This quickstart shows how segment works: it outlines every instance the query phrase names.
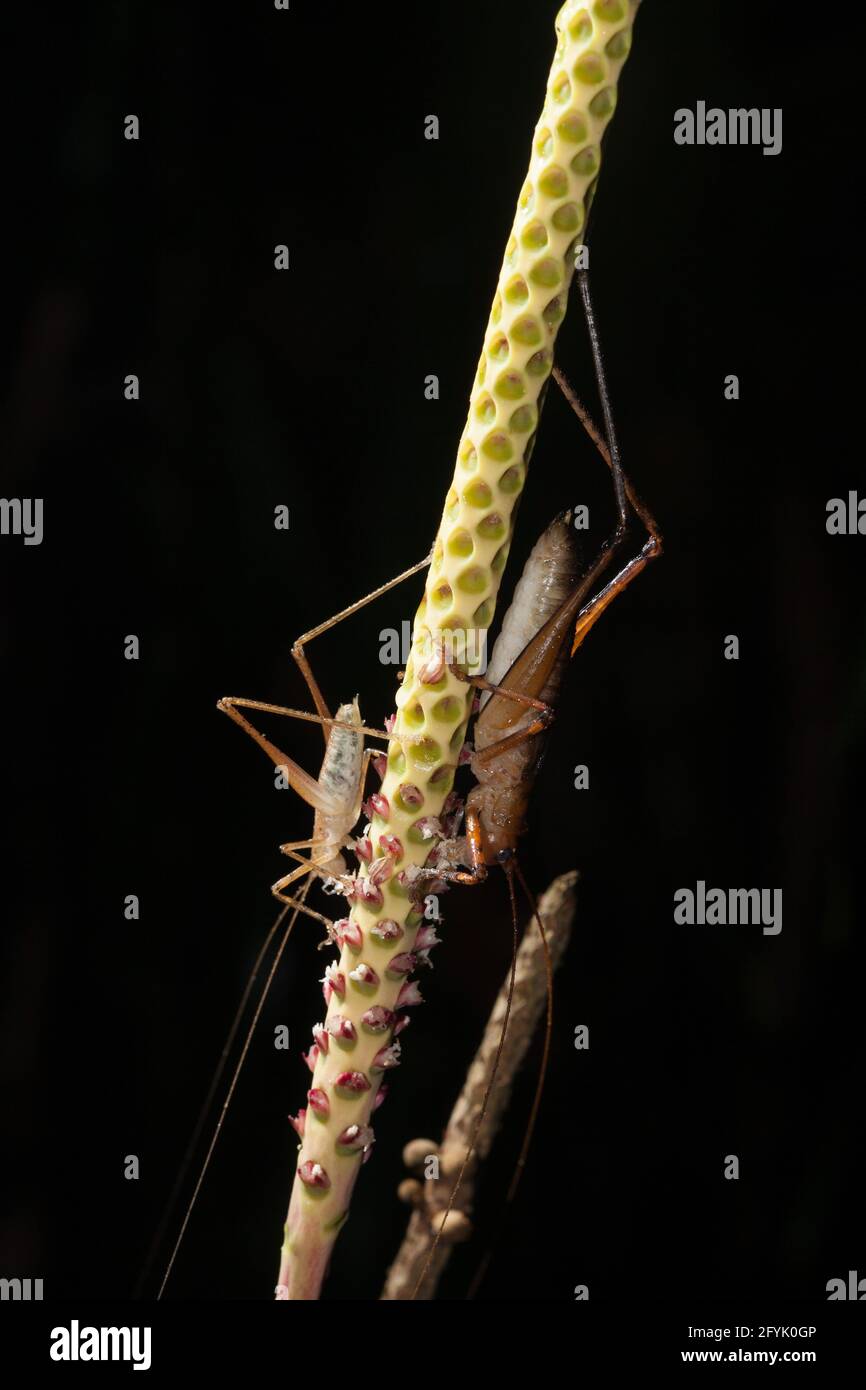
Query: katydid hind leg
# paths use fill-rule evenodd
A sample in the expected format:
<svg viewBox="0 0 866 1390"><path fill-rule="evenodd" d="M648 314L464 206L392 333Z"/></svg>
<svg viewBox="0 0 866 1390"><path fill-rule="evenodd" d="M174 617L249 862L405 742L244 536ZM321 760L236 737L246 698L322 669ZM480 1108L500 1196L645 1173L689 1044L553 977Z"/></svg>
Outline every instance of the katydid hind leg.
<svg viewBox="0 0 866 1390"><path fill-rule="evenodd" d="M616 597L623 593L634 580L660 552L655 537L649 537L639 554L627 562L618 573L581 611L577 616L572 649L572 656L582 644L591 629Z"/></svg>
<svg viewBox="0 0 866 1390"><path fill-rule="evenodd" d="M562 395L579 420L609 469L613 469L611 454L599 430L564 371L558 367L554 367L553 374ZM662 537L658 524L650 510L636 492L628 474L622 470L625 495L632 509L642 522L649 535L655 537L660 551L662 547Z"/></svg>
<svg viewBox="0 0 866 1390"><path fill-rule="evenodd" d="M617 512L616 527L584 581L584 595L589 592L621 546L626 535L629 505L645 527L649 537L638 555L624 565L613 579L591 601L575 611L575 630L571 649L573 655L592 627L614 598L625 589L650 561L662 554L663 540L658 525L649 509L641 502L623 468L587 270L579 270L577 276L592 353L598 392L607 434L606 444L563 373L555 368L554 373L558 386L610 468L614 489Z"/></svg>
<svg viewBox="0 0 866 1390"><path fill-rule="evenodd" d="M597 385L605 426L618 518L614 541L621 540L625 533L627 525L627 505L625 483L613 413L607 381L596 318L591 294L588 270L582 268L576 272L592 354Z"/></svg>

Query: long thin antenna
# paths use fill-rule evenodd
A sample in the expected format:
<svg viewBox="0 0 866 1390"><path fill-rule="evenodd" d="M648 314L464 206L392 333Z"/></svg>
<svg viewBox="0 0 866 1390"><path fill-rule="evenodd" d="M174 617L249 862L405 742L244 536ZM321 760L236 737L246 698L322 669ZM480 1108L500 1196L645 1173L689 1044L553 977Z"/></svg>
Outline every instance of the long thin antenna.
<svg viewBox="0 0 866 1390"><path fill-rule="evenodd" d="M296 907L282 936L263 987L226 1095L180 1229L169 1259L157 1296L157 1301L161 1300L185 1235L194 1208L203 1184L259 1020L268 996L269 990L286 945L300 913L300 907ZM235 1030L248 997L261 960L266 952L269 943L288 912L288 904L278 916L260 953L233 1026ZM311 881L307 878L301 889L300 898L302 903L305 899ZM221 1076L225 1054L229 1046L228 1042L217 1071Z"/></svg>
<svg viewBox="0 0 866 1390"><path fill-rule="evenodd" d="M257 956L236 1011L182 1160L144 1263L133 1291L133 1298L140 1298L163 1242L164 1237L197 1150L202 1131L208 1117L254 985L274 937L288 910L287 906L280 912L271 926Z"/></svg>
<svg viewBox="0 0 866 1390"><path fill-rule="evenodd" d="M545 962L547 1007L543 1051L535 1093L524 1139L513 1177L506 1198L507 1205L513 1201L521 1180L541 1103L548 1067L552 1039L553 1017L553 966L548 942L536 900L528 884L519 862L515 859L515 868L522 887L530 905L541 939Z"/></svg>
<svg viewBox="0 0 866 1390"><path fill-rule="evenodd" d="M620 453L604 366L599 335L591 295L587 270L578 270L577 276L590 342L596 376L597 385L604 421L611 464L620 528L624 531L627 524L627 508Z"/></svg>

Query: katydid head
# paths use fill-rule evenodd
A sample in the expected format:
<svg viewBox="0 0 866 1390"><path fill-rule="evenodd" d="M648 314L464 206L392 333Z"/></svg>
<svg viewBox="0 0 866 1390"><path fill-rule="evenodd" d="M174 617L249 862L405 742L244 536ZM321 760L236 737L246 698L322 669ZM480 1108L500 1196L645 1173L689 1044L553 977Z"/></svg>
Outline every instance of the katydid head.
<svg viewBox="0 0 866 1390"><path fill-rule="evenodd" d="M505 867L516 855L519 840L525 829L524 814L527 800L513 787L505 791L490 784L480 782L470 792L466 802L467 837L474 841L472 848L475 859L489 866L499 864Z"/></svg>

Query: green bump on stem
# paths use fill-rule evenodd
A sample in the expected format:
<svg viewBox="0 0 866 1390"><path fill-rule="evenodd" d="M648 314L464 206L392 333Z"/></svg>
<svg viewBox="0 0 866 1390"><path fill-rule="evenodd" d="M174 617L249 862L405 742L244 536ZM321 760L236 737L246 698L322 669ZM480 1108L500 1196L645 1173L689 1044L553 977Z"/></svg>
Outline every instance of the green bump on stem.
<svg viewBox="0 0 866 1390"><path fill-rule="evenodd" d="M462 593L475 594L483 593L488 586L489 580L487 567L482 566L475 566L460 573L457 578L457 584Z"/></svg>
<svg viewBox="0 0 866 1390"><path fill-rule="evenodd" d="M619 75L629 50L636 0L566 0L556 18L557 46L546 88L546 100L531 141L530 162L508 239L457 456L454 479L446 498L424 601L416 614L411 653L397 701L398 712L380 792L389 809L386 831L404 847L399 869L353 903L351 917L363 936L365 960L375 948L379 984L360 989L348 978L359 957L344 944L337 967L348 983L343 996L331 994L327 1018L339 1014L353 1023L358 1037L349 1064L370 1088L343 1090L334 1083L350 1059L335 1046L317 1055L312 1084L328 1096L331 1112L320 1122L308 1118L297 1163L321 1165L329 1185L312 1188L296 1176L290 1204L279 1278L280 1298L317 1299L338 1227L344 1222L361 1164L340 1153L337 1141L348 1125L368 1126L383 1072L373 1066L377 1054L392 1041L391 1033L365 1031L361 1016L374 1005L393 1012L404 981L378 969L381 948L410 955L422 916L402 872L423 865L436 841L431 835L453 782L471 708L473 688L455 676L449 662L478 670L483 653L480 637L493 619L499 582L509 554L514 508L521 493L574 266L576 238L585 224L587 201L598 174L602 136L615 107ZM361 879L381 870L382 857L358 868ZM394 235L413 236L415 229L398 227ZM405 505L416 505L411 490Z"/></svg>
<svg viewBox="0 0 866 1390"><path fill-rule="evenodd" d="M532 405L524 405L515 410L509 419L509 427L513 433L522 434L534 429L537 423L537 408Z"/></svg>
<svg viewBox="0 0 866 1390"><path fill-rule="evenodd" d="M570 82L566 73L559 73L555 79L551 87L551 94L555 102L561 106L570 100L572 90Z"/></svg>
<svg viewBox="0 0 866 1390"><path fill-rule="evenodd" d="M590 101L590 110L596 118L607 118L612 114L616 103L616 94L614 88L606 87Z"/></svg>
<svg viewBox="0 0 866 1390"><path fill-rule="evenodd" d="M509 546L506 544L499 549L494 556L491 562L491 569L494 574L500 576L506 564L509 550Z"/></svg>
<svg viewBox="0 0 866 1390"><path fill-rule="evenodd" d="M582 208L576 202L568 202L563 204L555 210L552 216L552 224L557 230L568 233L576 232L582 224Z"/></svg>
<svg viewBox="0 0 866 1390"><path fill-rule="evenodd" d="M525 280L521 275L516 275L507 282L503 290L504 296L509 305L522 305L526 303L529 297L529 291Z"/></svg>
<svg viewBox="0 0 866 1390"><path fill-rule="evenodd" d="M458 455L459 462L467 472L473 472L477 467L477 452L475 446L468 440L461 445ZM441 548L441 537L437 537L437 548ZM489 400L491 398L487 397L485 399Z"/></svg>
<svg viewBox="0 0 866 1390"><path fill-rule="evenodd" d="M596 18L605 23L617 23L625 18L627 7L626 0L595 0L591 10Z"/></svg>
<svg viewBox="0 0 866 1390"><path fill-rule="evenodd" d="M477 534L484 540L495 540L500 539L504 536L506 529L506 523L501 514L494 512L483 519L476 528Z"/></svg>
<svg viewBox="0 0 866 1390"><path fill-rule="evenodd" d="M435 740L426 737L410 745L409 750L410 761L416 769L432 771L441 762L442 754L440 746Z"/></svg>
<svg viewBox="0 0 866 1390"><path fill-rule="evenodd" d="M462 706L453 695L443 697L434 704L431 710L434 720L452 723L462 715Z"/></svg>
<svg viewBox="0 0 866 1390"><path fill-rule="evenodd" d="M527 250L537 250L542 249L548 244L548 235L545 225L539 218L526 225L521 234L521 243Z"/></svg>
<svg viewBox="0 0 866 1390"><path fill-rule="evenodd" d="M494 391L497 396L505 400L514 401L521 399L525 393L526 388L522 376L519 372L511 370L501 373L494 384Z"/></svg>
<svg viewBox="0 0 866 1390"><path fill-rule="evenodd" d="M605 46L605 52L609 59L622 61L628 54L631 44L631 34L627 31L621 31L612 37Z"/></svg>
<svg viewBox="0 0 866 1390"><path fill-rule="evenodd" d="M511 334L514 341L523 346L534 346L542 341L542 331L537 319L529 314L515 320L512 326Z"/></svg>
<svg viewBox="0 0 866 1390"><path fill-rule="evenodd" d="M586 119L578 111L572 111L561 117L557 124L557 132L561 139L567 143L581 144L585 142L588 137L588 129ZM552 141L550 141L546 153L552 152Z"/></svg>
<svg viewBox="0 0 866 1390"><path fill-rule="evenodd" d="M482 451L487 459L495 460L500 462L509 460L514 452L512 443L508 434L503 431L497 431L486 436L482 443ZM480 495L480 486L476 495Z"/></svg>
<svg viewBox="0 0 866 1390"><path fill-rule="evenodd" d="M447 548L449 555L459 558L465 558L472 554L474 547L471 534L463 528L452 533L447 543Z"/></svg>
<svg viewBox="0 0 866 1390"><path fill-rule="evenodd" d="M577 82L588 85L597 85L604 80L606 73L606 66L601 56L597 53L589 52L582 55L574 65L573 74Z"/></svg>
<svg viewBox="0 0 866 1390"><path fill-rule="evenodd" d="M466 506L476 508L488 508L492 501L492 493L489 484L485 481L477 481L468 486L463 492L463 499Z"/></svg>

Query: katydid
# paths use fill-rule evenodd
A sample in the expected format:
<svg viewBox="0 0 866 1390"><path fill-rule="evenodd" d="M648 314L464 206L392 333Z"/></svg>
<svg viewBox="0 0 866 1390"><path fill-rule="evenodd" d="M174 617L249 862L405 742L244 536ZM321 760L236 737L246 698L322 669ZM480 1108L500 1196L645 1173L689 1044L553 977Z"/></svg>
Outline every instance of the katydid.
<svg viewBox="0 0 866 1390"><path fill-rule="evenodd" d="M562 392L610 468L617 508L617 526L591 566L578 578L578 558L568 513L551 523L531 553L496 642L486 675L462 677L483 692L474 724L474 751L470 764L477 783L467 797L465 809L466 832L464 840L441 847L438 864L417 872L417 881L435 877L446 883L479 884L493 864L502 865L507 877L514 929L516 933L515 872L525 890L543 940L544 926L517 859L517 844L526 827L526 809L545 751L547 729L553 721L567 664L606 608L663 549L662 536L652 514L638 498L622 467L587 272L579 271L578 277L607 434L606 443L561 371L552 372ZM546 1075L552 1029L552 974L547 951L548 1004L543 1055L535 1097L507 1200L512 1201L526 1161ZM593 598L587 598L627 537L630 507L648 534L640 551ZM445 1228L473 1150L470 1142L439 1226L437 1240ZM435 1241L415 1289L420 1289L437 1247ZM476 1133L484 1119L485 1099L476 1124Z"/></svg>

